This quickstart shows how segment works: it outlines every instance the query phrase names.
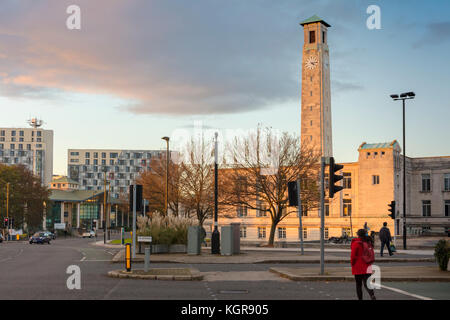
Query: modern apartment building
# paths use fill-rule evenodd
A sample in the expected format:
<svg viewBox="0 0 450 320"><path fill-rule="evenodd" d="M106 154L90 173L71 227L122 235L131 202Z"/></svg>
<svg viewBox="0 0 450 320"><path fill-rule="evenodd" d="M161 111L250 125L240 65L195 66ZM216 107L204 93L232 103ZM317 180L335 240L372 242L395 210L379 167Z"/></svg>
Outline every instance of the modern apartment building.
<svg viewBox="0 0 450 320"><path fill-rule="evenodd" d="M105 175L103 170L106 169L107 174L106 178L110 187L111 198L119 198L119 194L127 193L129 185L133 184L139 173L149 168L151 161L165 159L166 151L158 150L129 150L107 149L68 149L68 172L69 178L79 183L80 190L103 190ZM172 151L170 157L174 155Z"/></svg>
<svg viewBox="0 0 450 320"><path fill-rule="evenodd" d="M43 185L48 185L52 179L53 171L53 130L45 130L41 128L42 121L35 119L30 120L31 128L0 128L0 163L8 165L14 165L21 164L25 166L37 176L41 179Z"/></svg>

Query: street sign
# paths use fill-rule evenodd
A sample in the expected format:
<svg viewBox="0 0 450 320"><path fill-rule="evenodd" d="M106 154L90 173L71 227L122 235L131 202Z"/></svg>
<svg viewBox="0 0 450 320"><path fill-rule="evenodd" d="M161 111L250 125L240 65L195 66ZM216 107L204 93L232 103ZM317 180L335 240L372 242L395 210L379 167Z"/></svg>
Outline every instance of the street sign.
<svg viewBox="0 0 450 320"><path fill-rule="evenodd" d="M138 236L138 242L152 242L152 237L150 236Z"/></svg>
<svg viewBox="0 0 450 320"><path fill-rule="evenodd" d="M66 224L64 223L55 223L54 225L54 229L56 230L60 229L58 230L65 230L66 226Z"/></svg>

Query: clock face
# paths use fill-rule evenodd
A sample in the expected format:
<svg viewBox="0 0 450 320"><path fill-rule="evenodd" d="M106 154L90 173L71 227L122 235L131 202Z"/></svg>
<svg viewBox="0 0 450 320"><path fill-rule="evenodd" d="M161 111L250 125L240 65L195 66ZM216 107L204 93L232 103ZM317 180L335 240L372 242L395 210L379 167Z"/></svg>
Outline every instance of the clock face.
<svg viewBox="0 0 450 320"><path fill-rule="evenodd" d="M309 56L306 61L305 65L307 69L311 70L315 68L318 64L318 60L316 56Z"/></svg>

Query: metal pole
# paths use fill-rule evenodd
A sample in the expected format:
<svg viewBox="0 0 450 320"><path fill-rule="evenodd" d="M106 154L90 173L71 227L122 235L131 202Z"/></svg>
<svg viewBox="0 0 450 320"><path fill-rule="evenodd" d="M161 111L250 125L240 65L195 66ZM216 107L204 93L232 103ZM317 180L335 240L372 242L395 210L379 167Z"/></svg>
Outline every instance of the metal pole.
<svg viewBox="0 0 450 320"><path fill-rule="evenodd" d="M298 212L299 221L300 233L300 239L301 255L304 255L304 248L303 235L302 216L301 195L300 197L300 179L297 179L297 192Z"/></svg>
<svg viewBox="0 0 450 320"><path fill-rule="evenodd" d="M106 168L104 171L104 201L103 212L104 234L104 244L106 244L106 231L107 233L106 224Z"/></svg>
<svg viewBox="0 0 450 320"><path fill-rule="evenodd" d="M10 184L8 181L6 185L7 191L6 205L7 223L7 237L5 237L5 241L9 240L9 228L10 224L9 213L9 188Z"/></svg>
<svg viewBox="0 0 450 320"><path fill-rule="evenodd" d="M136 258L136 190L137 186L136 183L133 187L133 221L132 226L133 230L132 241L132 257L135 258Z"/></svg>
<svg viewBox="0 0 450 320"><path fill-rule="evenodd" d="M166 140L167 145L166 156L166 186L165 203L165 214L168 215L168 202L169 184L169 139Z"/></svg>
<svg viewBox="0 0 450 320"><path fill-rule="evenodd" d="M218 230L218 134L216 131L215 136L215 153L214 176L215 181L214 188L214 230L211 237L211 254L220 254L220 234Z"/></svg>
<svg viewBox="0 0 450 320"><path fill-rule="evenodd" d="M320 203L321 208L320 211L321 224L320 233L320 274L323 275L324 273L324 223L325 219L324 208L324 179L325 161L325 157L321 157L321 165L320 182L321 186Z"/></svg>
<svg viewBox="0 0 450 320"><path fill-rule="evenodd" d="M406 157L405 136L405 99L403 99L403 152L403 249L405 250L407 249L406 234Z"/></svg>

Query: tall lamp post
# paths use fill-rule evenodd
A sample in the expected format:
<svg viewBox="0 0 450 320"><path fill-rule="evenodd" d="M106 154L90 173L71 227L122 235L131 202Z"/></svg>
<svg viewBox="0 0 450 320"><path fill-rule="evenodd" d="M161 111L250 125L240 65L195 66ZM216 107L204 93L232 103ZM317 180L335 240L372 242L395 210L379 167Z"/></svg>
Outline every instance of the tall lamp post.
<svg viewBox="0 0 450 320"><path fill-rule="evenodd" d="M9 233L10 220L9 219L9 197L10 183L3 180L0 180L0 181L5 183L6 185L6 217L8 222L7 223L7 227ZM6 236L4 233L4 237L6 240ZM8 233L8 237L9 239L9 235Z"/></svg>
<svg viewBox="0 0 450 320"><path fill-rule="evenodd" d="M107 193L106 189L107 183L107 179L106 175L107 173L107 169L105 165L102 170L104 173L104 198L103 215L104 233L104 242L106 245L106 240L107 240L106 236L107 232L107 222L106 218L107 210L107 200L106 193Z"/></svg>
<svg viewBox="0 0 450 320"><path fill-rule="evenodd" d="M415 99L415 92L406 92L408 93L403 93L399 95L395 93L389 96L395 101L402 100L403 110L403 249L405 250L407 249L406 230L406 158L405 135L405 100L410 99Z"/></svg>
<svg viewBox="0 0 450 320"><path fill-rule="evenodd" d="M166 136L161 138L166 141L167 148L166 151L166 182L165 201L165 214L167 217L168 211L168 201L169 183L169 142L170 138Z"/></svg>
<svg viewBox="0 0 450 320"><path fill-rule="evenodd" d="M215 136L215 148L214 152L215 156L214 175L215 182L214 185L214 229L211 238L211 254L220 254L220 234L218 230L218 134L216 131Z"/></svg>

